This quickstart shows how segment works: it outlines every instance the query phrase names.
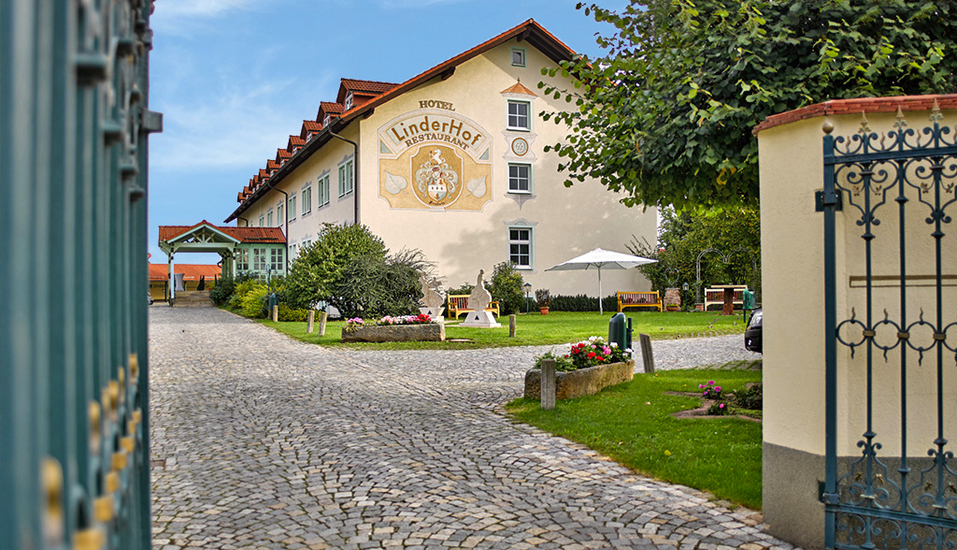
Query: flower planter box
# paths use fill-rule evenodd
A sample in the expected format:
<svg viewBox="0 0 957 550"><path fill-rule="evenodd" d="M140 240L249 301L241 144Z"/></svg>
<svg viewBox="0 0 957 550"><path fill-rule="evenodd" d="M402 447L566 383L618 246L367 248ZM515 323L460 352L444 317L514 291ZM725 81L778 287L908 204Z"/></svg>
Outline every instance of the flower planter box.
<svg viewBox="0 0 957 550"><path fill-rule="evenodd" d="M351 332L342 331L342 342L384 342L407 341L445 341L445 328L443 323L427 323L425 324L397 325L384 325L361 327Z"/></svg>
<svg viewBox="0 0 957 550"><path fill-rule="evenodd" d="M607 387L629 381L633 379L635 360L603 365L572 371L562 371L556 372L556 399L561 400L595 394ZM533 368L526 372L524 398L540 400L541 370Z"/></svg>

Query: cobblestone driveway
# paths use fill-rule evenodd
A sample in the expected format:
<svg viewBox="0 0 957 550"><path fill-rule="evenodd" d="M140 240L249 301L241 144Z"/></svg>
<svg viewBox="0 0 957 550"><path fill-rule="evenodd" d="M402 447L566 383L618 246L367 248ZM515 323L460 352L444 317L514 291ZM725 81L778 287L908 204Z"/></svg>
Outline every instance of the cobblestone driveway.
<svg viewBox="0 0 957 550"><path fill-rule="evenodd" d="M537 350L524 348L445 352L341 352L296 342L254 323L212 308L172 308L153 306L150 311L154 548L257 548L621 548L792 548L762 533L750 516L731 512L690 490L637 476L584 447L511 422L494 410L520 392L522 374Z"/></svg>

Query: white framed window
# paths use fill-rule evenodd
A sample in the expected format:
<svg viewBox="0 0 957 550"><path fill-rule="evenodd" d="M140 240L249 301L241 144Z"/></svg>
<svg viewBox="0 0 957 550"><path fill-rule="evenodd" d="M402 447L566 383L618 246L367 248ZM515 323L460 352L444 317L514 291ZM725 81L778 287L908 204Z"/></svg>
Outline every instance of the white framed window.
<svg viewBox="0 0 957 550"><path fill-rule="evenodd" d="M249 259L248 250L243 248L235 250L236 268L238 272L247 271L249 270Z"/></svg>
<svg viewBox="0 0 957 550"><path fill-rule="evenodd" d="M266 220L266 226L268 227L272 227L273 225L273 211L274 210L270 209L267 211Z"/></svg>
<svg viewBox="0 0 957 550"><path fill-rule="evenodd" d="M280 272L284 271L284 249L280 248L272 248L270 251L270 267L273 272Z"/></svg>
<svg viewBox="0 0 957 550"><path fill-rule="evenodd" d="M340 198L348 194L353 192L354 188L353 160L351 159L339 165L338 170L338 195Z"/></svg>
<svg viewBox="0 0 957 550"><path fill-rule="evenodd" d="M511 50L511 65L518 67L526 67L526 50L523 48L513 47Z"/></svg>
<svg viewBox="0 0 957 550"><path fill-rule="evenodd" d="M265 218L263 214L260 214L258 221L259 227L264 227Z"/></svg>
<svg viewBox="0 0 957 550"><path fill-rule="evenodd" d="M532 168L530 164L516 163L508 163L508 173L508 192L513 193L530 194L532 191Z"/></svg>
<svg viewBox="0 0 957 550"><path fill-rule="evenodd" d="M267 267L266 252L266 248L253 248L253 271L266 271Z"/></svg>
<svg viewBox="0 0 957 550"><path fill-rule="evenodd" d="M302 190L302 215L310 214L312 205L311 196L311 180L305 184Z"/></svg>
<svg viewBox="0 0 957 550"><path fill-rule="evenodd" d="M284 205L282 201L276 206L277 216L277 225L282 226L285 220L284 215Z"/></svg>
<svg viewBox="0 0 957 550"><path fill-rule="evenodd" d="M326 114L324 117L323 122L323 128L324 128L328 127L330 123L332 118L330 114Z"/></svg>
<svg viewBox="0 0 957 550"><path fill-rule="evenodd" d="M508 227L509 245L509 260L518 269L531 269L533 256L532 227Z"/></svg>
<svg viewBox="0 0 957 550"><path fill-rule="evenodd" d="M330 200L330 179L328 174L317 180L317 187L318 203L317 208L329 204Z"/></svg>
<svg viewBox="0 0 957 550"><path fill-rule="evenodd" d="M296 204L297 198L295 191L289 196L288 203L288 209L290 221L295 221L297 214Z"/></svg>
<svg viewBox="0 0 957 550"><path fill-rule="evenodd" d="M294 244L292 244L289 251L290 259L294 259L298 256L298 252L297 251L298 245Z"/></svg>
<svg viewBox="0 0 957 550"><path fill-rule="evenodd" d="M507 128L511 130L523 130L527 131L531 129L531 124L530 115L531 105L529 101L513 100L508 100Z"/></svg>
<svg viewBox="0 0 957 550"><path fill-rule="evenodd" d="M344 100L344 110L348 111L353 107L354 103L354 94L350 90L347 94Z"/></svg>

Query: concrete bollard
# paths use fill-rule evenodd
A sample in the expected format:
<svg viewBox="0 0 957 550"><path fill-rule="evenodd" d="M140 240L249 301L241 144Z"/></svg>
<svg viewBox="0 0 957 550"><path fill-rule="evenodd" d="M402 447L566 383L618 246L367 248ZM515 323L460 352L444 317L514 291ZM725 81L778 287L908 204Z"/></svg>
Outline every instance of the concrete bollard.
<svg viewBox="0 0 957 550"><path fill-rule="evenodd" d="M649 374L653 374L655 371L651 340L649 335L645 334L639 334L640 343L643 365L643 372Z"/></svg>
<svg viewBox="0 0 957 550"><path fill-rule="evenodd" d="M517 317L514 313L509 316L509 337L512 338L516 337L516 329Z"/></svg>
<svg viewBox="0 0 957 550"><path fill-rule="evenodd" d="M543 359L541 365L541 373L540 392L541 406L542 410L554 410L556 402L556 384L555 361L552 359Z"/></svg>
<svg viewBox="0 0 957 550"><path fill-rule="evenodd" d="M320 314L319 331L318 336L325 336L328 313L323 310Z"/></svg>
<svg viewBox="0 0 957 550"><path fill-rule="evenodd" d="M314 323L315 309L309 309L307 317L307 334L312 334L314 330Z"/></svg>
<svg viewBox="0 0 957 550"><path fill-rule="evenodd" d="M272 321L274 322L278 322L278 312L279 306L275 304L272 308Z"/></svg>

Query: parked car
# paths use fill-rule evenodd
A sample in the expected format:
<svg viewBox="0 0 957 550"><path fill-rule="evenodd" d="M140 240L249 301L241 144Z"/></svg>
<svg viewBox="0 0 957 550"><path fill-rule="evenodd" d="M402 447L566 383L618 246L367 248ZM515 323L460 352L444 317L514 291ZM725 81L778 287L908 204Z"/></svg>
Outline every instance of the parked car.
<svg viewBox="0 0 957 550"><path fill-rule="evenodd" d="M745 332L745 348L750 351L762 353L762 326L763 314L761 308L752 311Z"/></svg>
<svg viewBox="0 0 957 550"><path fill-rule="evenodd" d="M154 300L149 292L148 293L148 303L149 305L153 305L154 304Z"/></svg>

